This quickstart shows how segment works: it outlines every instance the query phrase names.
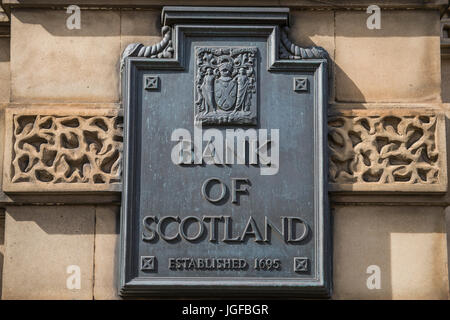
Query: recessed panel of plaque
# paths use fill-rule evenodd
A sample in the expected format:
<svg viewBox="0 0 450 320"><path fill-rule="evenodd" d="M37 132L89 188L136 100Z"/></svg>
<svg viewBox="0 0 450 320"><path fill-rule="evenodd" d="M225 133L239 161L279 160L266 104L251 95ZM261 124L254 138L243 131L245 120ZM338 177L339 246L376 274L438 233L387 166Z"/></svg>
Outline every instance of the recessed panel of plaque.
<svg viewBox="0 0 450 320"><path fill-rule="evenodd" d="M125 127L119 291L122 296L190 297L243 296L329 297L331 290L331 261L326 160L327 52L319 47L302 47L289 41L289 9L280 8L165 7L162 12L162 40L154 44L130 44L123 53L121 63Z"/></svg>

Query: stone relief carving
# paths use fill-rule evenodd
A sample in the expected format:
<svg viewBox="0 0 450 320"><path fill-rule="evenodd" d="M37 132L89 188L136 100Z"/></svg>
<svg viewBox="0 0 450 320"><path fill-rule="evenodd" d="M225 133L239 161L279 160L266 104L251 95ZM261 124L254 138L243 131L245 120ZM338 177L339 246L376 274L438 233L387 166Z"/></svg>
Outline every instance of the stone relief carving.
<svg viewBox="0 0 450 320"><path fill-rule="evenodd" d="M63 116L41 115L25 115L15 114L13 118L13 133L11 167L11 183L16 184L24 183L69 184L116 184L121 182L122 145L123 141L122 132L123 120L121 116Z"/></svg>
<svg viewBox="0 0 450 320"><path fill-rule="evenodd" d="M439 118L435 115L391 115L385 116L335 115L328 118L329 132L328 136L329 152L329 181L332 191L359 191L358 187L370 186L370 190L385 190L390 187L397 186L406 191L409 187L418 186L427 187L426 191L433 191L435 187L442 187L446 172L445 159L445 150L438 144L439 126ZM69 116L63 115L13 114L11 120L11 156L8 167L10 171L8 184L16 190L30 191L35 189L23 189L23 185L32 186L54 186L55 190L60 190L62 185L97 186L117 186L113 190L120 190L122 157L122 117L118 115L83 115ZM345 189L344 185L352 185L352 189Z"/></svg>
<svg viewBox="0 0 450 320"><path fill-rule="evenodd" d="M288 26L280 29L280 36L279 57L282 59L328 59L328 54L324 48L316 46L310 47L301 47L296 45L290 41L288 37L289 30Z"/></svg>
<svg viewBox="0 0 450 320"><path fill-rule="evenodd" d="M422 184L431 185L440 183L439 178L441 171L438 160L440 156L437 144L437 116L394 116L333 116L328 119L329 132L328 136L329 152L329 182L340 184L368 183L385 185L392 184Z"/></svg>
<svg viewBox="0 0 450 320"><path fill-rule="evenodd" d="M172 58L174 53L171 36L173 32L169 26L162 26L162 39L159 43L149 46L145 46L141 43L133 43L128 45L124 51L121 58L121 69L122 71L125 58L130 57L136 57L159 58Z"/></svg>
<svg viewBox="0 0 450 320"><path fill-rule="evenodd" d="M195 119L196 123L209 124L256 124L257 109L256 96L257 85L256 84L256 71L257 48L210 47L196 47L195 89L194 91Z"/></svg>

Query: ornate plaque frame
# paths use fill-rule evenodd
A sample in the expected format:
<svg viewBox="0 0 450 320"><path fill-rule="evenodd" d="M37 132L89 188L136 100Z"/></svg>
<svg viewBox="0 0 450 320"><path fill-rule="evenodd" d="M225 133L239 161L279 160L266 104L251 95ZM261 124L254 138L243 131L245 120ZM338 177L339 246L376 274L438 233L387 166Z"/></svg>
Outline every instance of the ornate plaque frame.
<svg viewBox="0 0 450 320"><path fill-rule="evenodd" d="M227 8L165 7L162 12L163 30L163 39L160 43L147 47L141 44L132 44L124 52L121 63L123 70L122 76L124 112L124 187L122 198L119 292L123 297L144 296L170 297L177 296L246 296L329 297L331 293L331 246L327 183L326 129L327 88L328 77L326 52L320 47L302 48L291 43L287 37L289 10L284 8ZM292 260L294 271L301 272L311 267L315 270L309 277L298 278L288 277L198 277L179 277L151 276L151 272L156 268L156 261L153 255L138 255L137 241L141 241L136 226L141 222L136 214L138 208L140 169L139 146L140 140L138 123L142 93L147 83L151 83L154 88L148 90L160 90L159 85L165 85L156 79L144 83L140 77L143 71L153 77L169 72L187 72L189 61L186 48L188 39L194 37L216 38L231 37L252 37L265 40L267 61L262 64L267 66L266 70L271 73L290 73L309 74L296 88L294 77L287 88L295 94L311 93L312 97L313 125L311 162L313 171L312 200L313 212L312 255L310 260L298 256ZM254 125L258 105L249 103L249 108L254 107L255 114L246 120L225 119L225 123L213 118L210 124ZM147 276L140 274L144 267L149 272ZM249 78L252 74L246 67L245 73ZM192 101L185 101L185 105L192 106ZM195 79L191 85L196 90L202 87L194 87ZM244 47L251 48L251 43Z"/></svg>

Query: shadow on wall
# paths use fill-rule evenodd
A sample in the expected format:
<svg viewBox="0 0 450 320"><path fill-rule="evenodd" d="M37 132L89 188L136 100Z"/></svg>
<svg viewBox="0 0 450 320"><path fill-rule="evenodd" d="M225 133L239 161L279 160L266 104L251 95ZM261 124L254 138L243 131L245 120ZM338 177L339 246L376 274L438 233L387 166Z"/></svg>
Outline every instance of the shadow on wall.
<svg viewBox="0 0 450 320"><path fill-rule="evenodd" d="M128 44L138 41L148 41L144 37L160 37L160 12L157 10L141 10L137 11L123 10L104 11L86 10L81 10L81 29L68 29L66 25L67 18L71 15L62 10L46 10L35 9L31 10L18 10L14 15L15 22L13 21L14 28L25 31L31 27L22 25L38 25L45 30L46 35L32 26L34 36L49 37L47 41L54 42L57 46L57 38L51 37L74 37L74 42L69 44L64 41L64 46L74 46L73 50L77 52L76 37L97 37L95 46L102 46L102 38L109 37L121 37L122 49ZM333 54L333 48L326 48L329 52L331 58L330 67L330 100L334 100L333 78L335 78L334 74L339 74L342 84L349 87L355 98L355 99L363 101L364 97L355 84L339 67L334 65ZM316 37L329 36L325 30L321 34L322 28L314 28L308 27L310 39L303 37L297 44L301 46L322 45L311 40ZM302 28L302 21L293 19L294 23L298 25ZM82 54L89 58L90 53L87 52ZM153 41L150 43L145 43L147 46L157 42ZM297 37L291 34L290 36L293 40ZM332 18L328 23L333 23ZM50 44L49 48L54 48ZM93 46L92 50L96 50Z"/></svg>
<svg viewBox="0 0 450 320"><path fill-rule="evenodd" d="M439 78L437 73L439 64L439 15L438 11L412 10L382 10L380 15L381 21L380 29L370 29L366 26L370 15L364 11L338 10L330 12L312 12L292 11L293 23L291 30L297 30L291 36L295 42L301 45L320 45L326 48L334 60L334 84L336 101L345 102L426 102L430 101L438 102L439 96Z"/></svg>
<svg viewBox="0 0 450 320"><path fill-rule="evenodd" d="M444 208L436 207L392 206L336 206L333 213L334 279L334 299L448 299L448 281L446 263ZM96 221L90 218L89 207L41 207L37 210L31 207L19 207L11 213L11 226L8 237L11 249L8 254L15 264L8 267L9 287L20 292L24 291L24 297L32 298L33 290L40 287L53 288L65 283L67 276L65 269L67 265L74 263L73 258L88 261L81 268L95 268L94 297L113 298L116 293L114 282L117 266L118 210L105 210L101 212L97 208ZM88 243L75 235L80 234L92 234L94 227L83 227L77 214L86 216L88 225L96 225L94 262L92 251L79 248L93 247L92 239ZM370 276L367 272L368 266L378 266L380 271L380 289L368 289L367 284ZM32 271L37 276L30 279L21 290L14 279L19 279ZM52 279L41 282L51 272ZM61 220L61 215L67 217Z"/></svg>
<svg viewBox="0 0 450 320"><path fill-rule="evenodd" d="M10 61L10 39L9 37L7 38L0 38L0 64L1 62L5 62L9 63Z"/></svg>
<svg viewBox="0 0 450 320"><path fill-rule="evenodd" d="M350 207L336 206L333 214L334 226L334 299L448 299L448 280L446 264L446 255L444 209L440 207L388 206L354 206ZM379 268L380 289L372 286L376 284L373 271L368 272L368 268Z"/></svg>
<svg viewBox="0 0 450 320"><path fill-rule="evenodd" d="M344 102L382 101L406 100L411 101L428 101L435 100L436 76L430 81L425 81L423 69L429 65L435 67L436 51L428 48L431 42L422 39L429 37L439 37L439 13L434 11L414 10L382 11L382 22L380 31L367 29L367 19L369 15L363 11L350 11L304 12L292 10L291 14L294 33L289 36L301 46L322 45L328 50L332 59L335 51L338 65L332 66L335 82L337 99ZM85 49L77 44L76 40L85 37L96 37L91 45L92 49L82 53L84 60L95 64L98 59L95 48L102 46L102 40L117 37L123 51L127 44L138 41L150 41L145 37L160 37L160 10L113 10L107 11L81 10L81 29L67 29L66 22L70 15L64 10L15 10L13 17L13 28L18 36L22 33L46 43L46 47L53 51L46 54L58 56L58 51L53 47L64 46L70 52L79 53ZM74 37L69 41L59 42L59 37ZM407 38L415 41L407 41L407 45L403 51L402 46ZM418 58L426 64L420 66L417 62ZM30 43L30 51L36 45L43 45Z"/></svg>
<svg viewBox="0 0 450 320"><path fill-rule="evenodd" d="M0 301L2 297L2 282L4 255L4 245L5 225L4 214L3 210L0 210Z"/></svg>
<svg viewBox="0 0 450 320"><path fill-rule="evenodd" d="M124 10L90 10L84 9L80 11L80 29L69 29L67 25L69 20L69 24L74 21L69 18L73 15L63 10L55 10L33 9L31 10L18 10L13 15L19 24L27 24L40 25L45 31L53 36L60 37L66 36L71 37L112 37L121 35L124 36L160 36L161 22L159 10L140 10L136 11ZM98 45L101 46L101 38Z"/></svg>
<svg viewBox="0 0 450 320"><path fill-rule="evenodd" d="M339 298L354 298L443 297L442 272L434 269L442 264L440 258L435 252L441 250L435 237L442 233L443 210L438 208L395 207L338 207L334 218L335 276L335 295ZM66 20L69 15L65 11L29 10L17 10L13 18L16 24L32 24L41 26L45 33L58 37L74 37L73 43L65 44L77 48L76 37L96 37L92 50L102 45L102 37L137 36L159 36L160 21L154 18L149 27L148 16L158 17L160 12L130 11L82 11L81 30L69 30L66 26ZM337 23L334 17L330 20L333 26L331 34L321 28L307 28L311 31L303 41L297 41L298 45L321 45L320 37L331 37L333 50L336 38L350 41L341 43L338 49L347 55L346 61L354 61L354 68L358 69L366 64L368 68L361 68L360 72L366 74L368 79L372 78L370 71L375 69L392 73L392 69L383 69L383 56L390 56L389 63L397 53L392 51L392 47L382 48L372 54L371 62L365 62L352 47L358 47L358 42L347 49L345 45L351 45L350 40L361 38L413 37L418 38L435 35L435 29L420 27L429 24L427 16L416 16L402 26L392 20L405 18L406 12L387 14L381 30L367 30L366 25L367 14L363 13L345 21L345 13L338 13L342 16ZM59 234L67 235L86 234L115 234L110 228L101 229L102 223L93 219L94 215L86 218L88 227L84 227L82 222L73 223L72 217L77 215L77 210L61 216L55 208L38 214L31 210L25 211L21 210L11 213L11 217L17 222L33 222L48 235ZM344 88L346 95L350 93L353 101L366 101L364 93L346 72L351 64L337 65L333 59L330 86ZM370 265L378 265L381 269L381 290L368 290L366 285L367 277L366 269ZM56 39L47 36L47 41L58 43ZM135 17L139 17L147 22L142 24ZM364 55L368 55L368 50L362 47ZM33 31L33 36L38 36L40 31ZM82 54L89 58L89 51ZM302 23L300 18L298 22L301 28ZM384 50L387 55L380 55ZM376 81L372 86L377 87ZM57 54L56 49L52 54Z"/></svg>
<svg viewBox="0 0 450 320"><path fill-rule="evenodd" d="M7 275L3 280L3 293L5 299L104 299L115 298L118 250L119 218L119 211L117 206L63 205L65 206L12 206L7 208L6 217L6 222L8 230L5 243L7 244L4 270ZM65 287L71 274L67 269L72 266L78 267L81 273L81 289ZM20 279L27 279L26 284Z"/></svg>
<svg viewBox="0 0 450 320"><path fill-rule="evenodd" d="M19 223L24 222L29 223L31 222L38 226L45 234L50 235L58 234L59 235L71 235L78 234L82 235L118 233L119 229L103 228L101 224L96 222L97 218L96 215L99 208L103 208L102 206L82 205L65 205L63 206L34 206L12 207L8 208L8 214L15 222ZM113 211L110 215L117 219ZM77 215L77 219L73 219L73 215Z"/></svg>
<svg viewBox="0 0 450 320"><path fill-rule="evenodd" d="M445 103L450 103L450 56L446 57L441 59L441 82L442 102Z"/></svg>
<svg viewBox="0 0 450 320"><path fill-rule="evenodd" d="M331 63L331 68L333 73L329 79L329 87L330 85L329 94L329 98L331 102L338 101L336 94L337 88L336 83L336 79L339 78L339 87L345 87L352 95L352 101L357 101L364 102L366 99L364 95L352 79L336 64L335 59Z"/></svg>

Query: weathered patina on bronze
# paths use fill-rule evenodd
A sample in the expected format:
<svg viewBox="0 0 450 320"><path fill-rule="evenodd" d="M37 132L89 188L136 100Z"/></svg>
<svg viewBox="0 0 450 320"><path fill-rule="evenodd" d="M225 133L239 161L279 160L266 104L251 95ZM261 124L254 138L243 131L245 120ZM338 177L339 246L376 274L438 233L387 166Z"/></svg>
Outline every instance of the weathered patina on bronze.
<svg viewBox="0 0 450 320"><path fill-rule="evenodd" d="M121 229L120 292L122 296L222 296L226 295L245 296L329 297L331 290L331 259L327 185L326 143L327 53L320 47L301 48L288 40L289 9L280 8L222 8L165 7L162 14L164 37L157 45L131 44L122 55L124 118L124 181Z"/></svg>

